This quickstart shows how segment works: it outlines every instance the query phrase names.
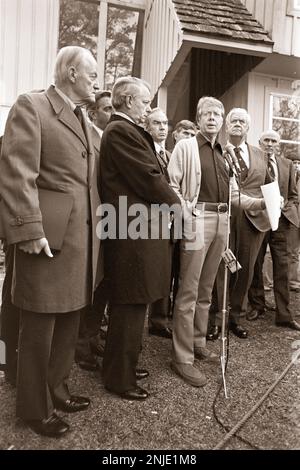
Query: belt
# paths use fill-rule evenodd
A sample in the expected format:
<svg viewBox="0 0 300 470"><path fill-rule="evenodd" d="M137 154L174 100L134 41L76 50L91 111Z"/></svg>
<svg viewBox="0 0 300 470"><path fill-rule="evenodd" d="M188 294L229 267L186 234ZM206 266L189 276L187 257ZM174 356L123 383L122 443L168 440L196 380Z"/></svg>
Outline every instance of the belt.
<svg viewBox="0 0 300 470"><path fill-rule="evenodd" d="M226 203L219 203L203 202L198 203L203 205L204 212L205 211L211 211L221 213L226 213L228 210L228 204Z"/></svg>

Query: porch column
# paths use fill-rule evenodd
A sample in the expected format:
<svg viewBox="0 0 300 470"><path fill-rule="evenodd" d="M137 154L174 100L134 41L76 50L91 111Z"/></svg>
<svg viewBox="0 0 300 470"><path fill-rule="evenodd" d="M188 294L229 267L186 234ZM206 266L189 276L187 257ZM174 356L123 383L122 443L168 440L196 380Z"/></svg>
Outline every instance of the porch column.
<svg viewBox="0 0 300 470"><path fill-rule="evenodd" d="M163 86L158 89L158 96L157 101L158 107L160 107L166 114L167 112L167 94L168 90L167 87Z"/></svg>
<svg viewBox="0 0 300 470"><path fill-rule="evenodd" d="M100 90L104 89L105 55L106 46L107 26L108 4L107 0L101 0L99 7L98 37L97 48L97 58L98 68L99 82Z"/></svg>

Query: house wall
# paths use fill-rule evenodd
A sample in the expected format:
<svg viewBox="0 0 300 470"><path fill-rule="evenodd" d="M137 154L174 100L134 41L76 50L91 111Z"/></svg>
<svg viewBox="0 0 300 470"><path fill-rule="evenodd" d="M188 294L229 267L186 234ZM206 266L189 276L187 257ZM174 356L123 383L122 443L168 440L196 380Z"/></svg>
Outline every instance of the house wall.
<svg viewBox="0 0 300 470"><path fill-rule="evenodd" d="M47 87L52 80L53 65L57 51L57 45L59 20L59 0L0 0L0 125L0 136L3 132L6 118L9 110L19 94L34 89L42 89Z"/></svg>
<svg viewBox="0 0 300 470"><path fill-rule="evenodd" d="M274 43L274 52L300 57L300 10L295 14L289 13L294 0L242 0L242 2L253 15L264 27L270 34Z"/></svg>

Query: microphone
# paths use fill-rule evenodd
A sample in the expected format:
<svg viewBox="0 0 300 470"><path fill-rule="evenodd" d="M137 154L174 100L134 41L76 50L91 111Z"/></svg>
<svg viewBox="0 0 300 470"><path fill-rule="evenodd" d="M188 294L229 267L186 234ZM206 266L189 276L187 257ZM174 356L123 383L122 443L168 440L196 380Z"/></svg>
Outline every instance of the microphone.
<svg viewBox="0 0 300 470"><path fill-rule="evenodd" d="M228 159L229 160L231 161L231 165L234 173L236 177L238 180L239 182L240 176L240 169L239 165L238 160L234 151L231 145L230 144L226 144L225 149L226 154L229 155L230 158L227 159L225 156L227 162L229 163Z"/></svg>

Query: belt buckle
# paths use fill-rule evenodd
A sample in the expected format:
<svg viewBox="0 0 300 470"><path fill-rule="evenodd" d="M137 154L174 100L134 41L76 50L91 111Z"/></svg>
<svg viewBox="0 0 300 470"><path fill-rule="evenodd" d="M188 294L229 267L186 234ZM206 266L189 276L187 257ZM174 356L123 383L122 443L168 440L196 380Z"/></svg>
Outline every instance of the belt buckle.
<svg viewBox="0 0 300 470"><path fill-rule="evenodd" d="M227 211L227 204L225 203L220 203L219 205L218 203L217 209L218 213L226 213Z"/></svg>

